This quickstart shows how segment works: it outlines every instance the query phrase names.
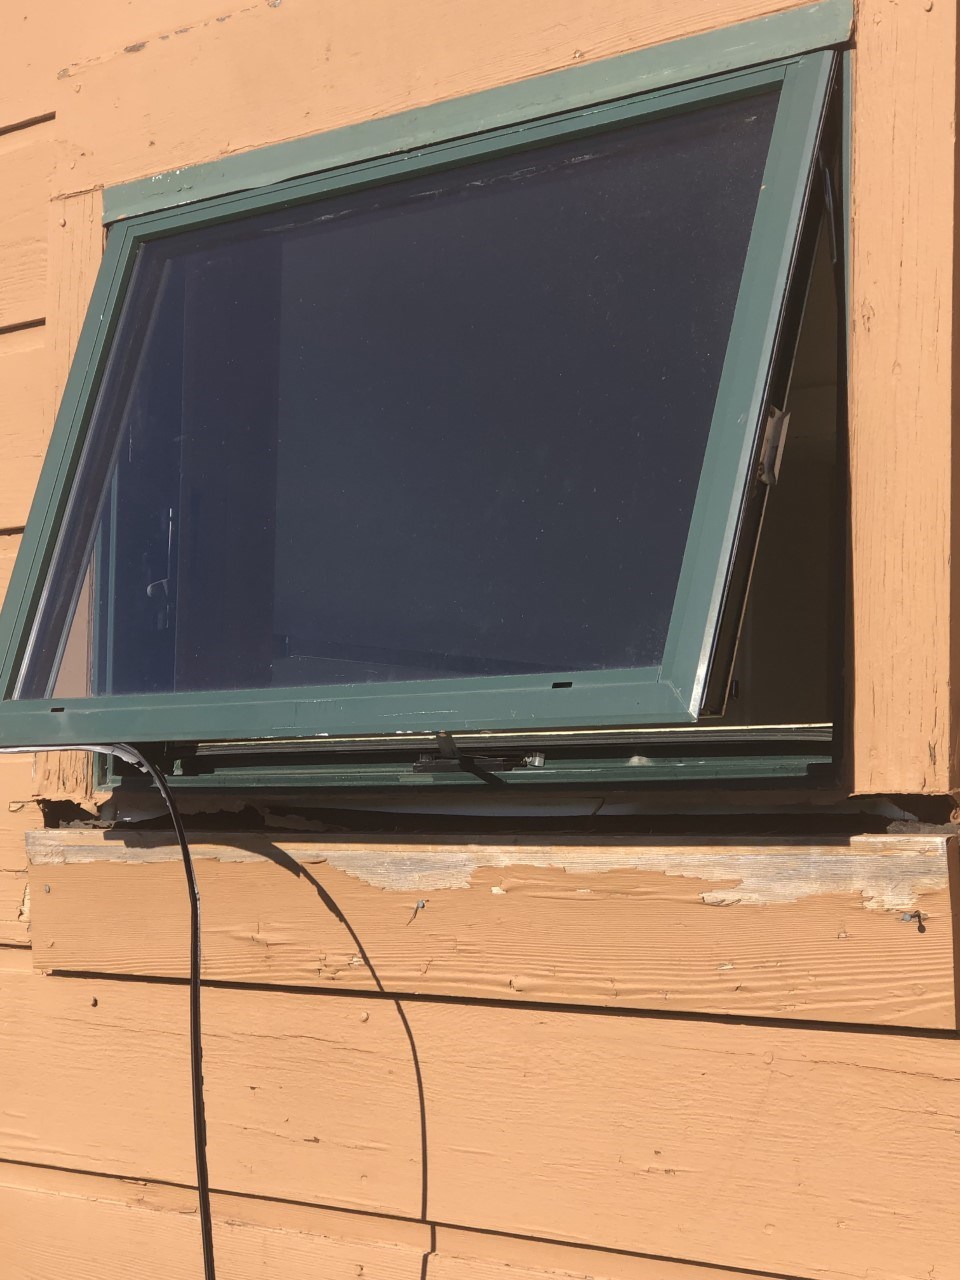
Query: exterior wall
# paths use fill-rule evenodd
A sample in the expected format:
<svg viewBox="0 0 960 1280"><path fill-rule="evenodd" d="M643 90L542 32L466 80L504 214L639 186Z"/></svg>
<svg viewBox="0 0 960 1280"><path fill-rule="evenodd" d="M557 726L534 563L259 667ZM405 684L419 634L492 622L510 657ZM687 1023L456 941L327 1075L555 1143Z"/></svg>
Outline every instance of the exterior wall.
<svg viewBox="0 0 960 1280"><path fill-rule="evenodd" d="M946 834L808 841L795 837L745 841L640 839L493 843L468 836L427 845L230 835L198 838L205 946L204 1040L211 1171L220 1275L246 1279L320 1274L470 1280L556 1276L665 1280L752 1275L900 1280L946 1275L960 1253L956 1120L960 1098L956 989L956 842ZM102 187L790 8L788 0L553 0L355 4L260 0L231 11L223 0L55 2L43 13L6 6L0 105L0 590L8 574L102 248ZM85 756L0 760L0 1272L6 1277L195 1277L199 1270L186 1035L186 902L175 852L164 840L44 831L35 797L94 805ZM944 793L957 786L952 546L956 7L927 0L860 0L854 59L852 356L852 790ZM364 946L324 906L330 895Z"/></svg>

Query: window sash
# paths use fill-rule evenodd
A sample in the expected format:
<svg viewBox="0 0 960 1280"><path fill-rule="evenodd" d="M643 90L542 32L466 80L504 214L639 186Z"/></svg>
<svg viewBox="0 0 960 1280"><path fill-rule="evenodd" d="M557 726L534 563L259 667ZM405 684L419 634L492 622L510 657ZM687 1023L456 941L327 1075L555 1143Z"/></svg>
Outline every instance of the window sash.
<svg viewBox="0 0 960 1280"><path fill-rule="evenodd" d="M491 132L439 142L421 150L343 165L319 174L123 221L112 229L0 623L1 736L24 744L67 745L95 740L186 741L418 732L446 729L522 729L694 723L701 711L759 431L786 293L814 165L836 55L827 51L782 60L771 65L512 124ZM736 97L779 84L780 101L736 307L664 656L661 667L302 688L18 701L12 698L86 438L89 419L139 244L149 239L524 148L535 144ZM573 686L555 690L552 683L572 677Z"/></svg>

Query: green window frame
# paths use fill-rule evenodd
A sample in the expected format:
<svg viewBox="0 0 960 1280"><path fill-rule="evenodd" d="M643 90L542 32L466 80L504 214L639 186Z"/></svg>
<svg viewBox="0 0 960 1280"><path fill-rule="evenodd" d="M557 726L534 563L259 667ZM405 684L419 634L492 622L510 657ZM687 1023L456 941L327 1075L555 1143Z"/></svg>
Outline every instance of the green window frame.
<svg viewBox="0 0 960 1280"><path fill-rule="evenodd" d="M592 79L575 70L509 89L488 91L482 112L471 99L349 129L311 143L310 173L246 189L217 192L243 179L226 163L207 176L187 171L106 194L105 217L111 224L103 260L0 621L0 741L25 746L67 747L92 742L187 743L467 732L694 725L701 713L734 559L745 499L768 407L768 387L838 60L832 48L788 55L741 70L725 70L734 60L759 61L758 46L726 37L726 45L701 37L680 43L697 47L680 66L635 54L590 68ZM660 667L580 672L569 687L555 688L559 673L286 689L18 700L14 695L89 425L91 412L139 245L148 240L540 143L775 87L781 88L779 104L732 327L663 662ZM767 54L803 41L832 45L842 39L845 6L831 2L785 15ZM264 174L294 164L288 143L266 156Z"/></svg>

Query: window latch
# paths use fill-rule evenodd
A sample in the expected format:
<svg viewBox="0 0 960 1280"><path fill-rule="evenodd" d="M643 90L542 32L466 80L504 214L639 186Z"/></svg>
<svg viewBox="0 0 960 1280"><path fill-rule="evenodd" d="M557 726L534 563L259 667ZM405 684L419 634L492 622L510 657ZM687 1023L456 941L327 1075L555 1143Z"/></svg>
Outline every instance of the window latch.
<svg viewBox="0 0 960 1280"><path fill-rule="evenodd" d="M504 780L496 774L526 767L543 767L545 757L540 752L495 757L462 753L449 731L436 731L434 735L438 749L437 754L423 753L413 765L413 771L417 773L440 773L463 772L471 774L492 785L500 786L505 785Z"/></svg>
<svg viewBox="0 0 960 1280"><path fill-rule="evenodd" d="M790 414L771 405L768 412L760 454L759 475L760 482L772 488L777 484L790 420Z"/></svg>

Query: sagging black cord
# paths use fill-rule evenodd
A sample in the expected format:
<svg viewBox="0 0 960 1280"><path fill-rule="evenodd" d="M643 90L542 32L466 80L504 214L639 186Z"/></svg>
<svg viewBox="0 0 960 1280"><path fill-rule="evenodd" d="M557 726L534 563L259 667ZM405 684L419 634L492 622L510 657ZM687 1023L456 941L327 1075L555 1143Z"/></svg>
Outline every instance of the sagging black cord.
<svg viewBox="0 0 960 1280"><path fill-rule="evenodd" d="M206 1149L206 1131L203 1089L201 1020L201 963L200 900L193 863L180 814L171 790L163 773L135 748L127 744L116 744L128 759L152 779L165 801L180 847L187 884L190 906L189 1027L192 1103L196 1172L202 1247L204 1280L215 1280L215 1264L211 1207Z"/></svg>
<svg viewBox="0 0 960 1280"><path fill-rule="evenodd" d="M395 1008L410 1049L418 1096L420 1119L421 1157L421 1203L420 1220L429 1228L429 1242L421 1261L420 1280L426 1280L430 1257L436 1253L436 1225L428 1220L428 1155L425 1093L421 1066L414 1036L407 1014L400 999L387 991L367 951L354 927L330 892L306 867L284 851L271 844L268 849L254 849L260 856L310 883L323 905L348 933L378 992L390 999Z"/></svg>
<svg viewBox="0 0 960 1280"><path fill-rule="evenodd" d="M80 743L70 748L115 756L135 766L151 778L163 797L176 833L182 855L190 901L189 1031L195 1156L202 1246L204 1280L216 1280L208 1171L206 1153L206 1130L203 1091L200 1001L201 938L200 931L200 901L192 859L177 805L164 775L150 763L138 749L127 744L98 744ZM0 755L63 750L63 744L35 745L28 746L0 746Z"/></svg>
<svg viewBox="0 0 960 1280"><path fill-rule="evenodd" d="M76 749L115 755L148 775L158 788L169 812L181 852L190 901L190 940L189 1007L191 1075L196 1171L204 1272L204 1280L216 1280L208 1169L206 1153L206 1131L203 1089L200 993L201 962L200 901L192 858L178 807L165 776L134 746L118 743L106 745L81 744ZM428 1220L428 1158L425 1093L421 1068L413 1032L401 1000L389 995L356 930L331 894L309 870L289 855L272 846L269 852L260 851L262 856L310 883L323 905L347 931L379 993L392 1000L410 1049L419 1101L421 1149L421 1200L420 1219L429 1229L429 1242L421 1261L420 1280L426 1280L429 1260L436 1250L436 1225ZM61 749L55 745L50 747L0 747L0 753Z"/></svg>

